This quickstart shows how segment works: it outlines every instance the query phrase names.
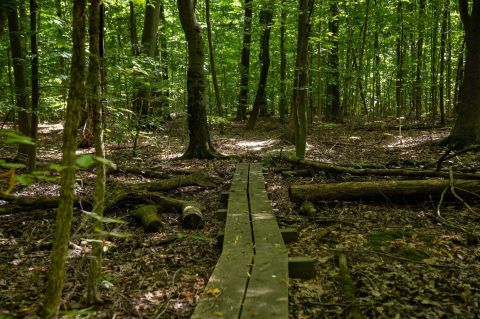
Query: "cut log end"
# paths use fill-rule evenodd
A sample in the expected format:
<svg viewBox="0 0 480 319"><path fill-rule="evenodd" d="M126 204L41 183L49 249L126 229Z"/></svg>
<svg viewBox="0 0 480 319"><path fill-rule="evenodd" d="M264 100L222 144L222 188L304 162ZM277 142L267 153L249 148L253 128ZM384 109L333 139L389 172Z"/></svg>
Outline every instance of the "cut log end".
<svg viewBox="0 0 480 319"><path fill-rule="evenodd" d="M154 205L146 205L135 208L130 214L134 217L141 222L146 232L155 232L162 228L163 225L159 218L157 214L157 207Z"/></svg>
<svg viewBox="0 0 480 319"><path fill-rule="evenodd" d="M203 227L203 216L199 208L195 206L185 206L182 212L182 220L183 226L189 229L198 229Z"/></svg>

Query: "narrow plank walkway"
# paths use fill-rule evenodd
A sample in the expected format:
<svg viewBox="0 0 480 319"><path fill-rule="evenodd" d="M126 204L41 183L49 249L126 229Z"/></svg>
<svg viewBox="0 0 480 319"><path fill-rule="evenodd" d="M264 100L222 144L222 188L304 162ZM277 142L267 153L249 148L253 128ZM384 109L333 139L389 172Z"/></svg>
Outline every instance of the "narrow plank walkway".
<svg viewBox="0 0 480 319"><path fill-rule="evenodd" d="M204 292L198 303L192 318L196 319L211 318L288 318L288 256L287 251L265 190L261 164L239 163L236 168L229 195L222 253Z"/></svg>

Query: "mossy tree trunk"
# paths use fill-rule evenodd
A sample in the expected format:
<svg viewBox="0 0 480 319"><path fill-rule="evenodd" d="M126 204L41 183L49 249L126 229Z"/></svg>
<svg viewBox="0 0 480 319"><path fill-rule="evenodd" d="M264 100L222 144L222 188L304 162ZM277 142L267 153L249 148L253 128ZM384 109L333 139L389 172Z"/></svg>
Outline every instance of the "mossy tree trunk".
<svg viewBox="0 0 480 319"><path fill-rule="evenodd" d="M469 0L459 0L459 7L461 19L465 30L465 36L466 56L464 70L464 77L461 85L457 110L458 116L451 134L446 141L450 144L460 147L470 144L480 144L480 114L480 1L474 0L471 13L469 13Z"/></svg>
<svg viewBox="0 0 480 319"><path fill-rule="evenodd" d="M204 98L205 85L204 64L204 52L201 28L196 19L194 7L192 0L177 0L177 3L181 24L184 31L188 46L187 94L188 94L187 104L189 139L189 145L182 158L195 158L206 159L215 157L216 153L210 142Z"/></svg>
<svg viewBox="0 0 480 319"><path fill-rule="evenodd" d="M63 137L63 144L62 165L64 168L61 179L61 194L55 224L55 233L47 286L43 308L43 317L46 318L56 317L59 309L64 282L65 274L65 266L69 241L71 233L71 226L73 211L73 205L75 196L74 191L74 186L76 175L75 162L77 145L76 138L80 112L85 102L85 77L84 73L85 65L85 8L86 0L75 0L73 3L73 49L71 69L71 77L69 93Z"/></svg>
<svg viewBox="0 0 480 319"><path fill-rule="evenodd" d="M89 66L88 93L89 105L93 112L93 126L94 134L95 154L97 157L104 158L105 154L103 138L103 124L101 100L102 100L101 79L100 50L100 18L101 14L100 5L101 0L90 0L89 19ZM100 300L100 296L98 288L101 280L101 268L103 245L99 242L92 242L92 255L90 261L90 269L87 294L87 300L89 304L94 304ZM106 175L105 164L100 161L96 161L96 183L93 208L93 213L99 216L103 216L106 187ZM99 233L102 228L102 223L96 219L93 226L93 233Z"/></svg>
<svg viewBox="0 0 480 319"><path fill-rule="evenodd" d="M282 0L281 14L280 23L281 23L280 30L280 89L279 112L281 122L285 121L285 119L287 112L287 107L286 84L286 78L287 60L285 48L286 28L287 12L285 0Z"/></svg>
<svg viewBox="0 0 480 319"><path fill-rule="evenodd" d="M32 96L31 107L31 119L29 136L30 136L35 144L29 147L28 162L28 171L33 171L36 167L37 149L36 145L37 141L38 125L38 110L40 93L39 90L39 68L38 45L38 39L37 35L38 31L38 5L36 0L30 0L30 32L31 56L32 54L31 63L31 84L32 88L31 92Z"/></svg>

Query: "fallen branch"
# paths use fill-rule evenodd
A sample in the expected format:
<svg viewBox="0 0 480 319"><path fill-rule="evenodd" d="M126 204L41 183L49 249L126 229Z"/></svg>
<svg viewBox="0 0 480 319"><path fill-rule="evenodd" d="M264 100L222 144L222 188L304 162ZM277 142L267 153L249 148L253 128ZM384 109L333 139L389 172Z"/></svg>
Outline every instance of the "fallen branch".
<svg viewBox="0 0 480 319"><path fill-rule="evenodd" d="M424 170L402 169L377 169L363 168L361 169L349 167L344 167L332 164L319 162L310 160L306 160L295 158L285 158L288 162L304 167L309 167L331 173L336 174L348 174L356 176L367 176L371 175L378 176L394 176L417 177L434 177L449 178L449 172L440 172ZM454 176L457 179L465 179L480 180L480 174L466 173L455 173Z"/></svg>
<svg viewBox="0 0 480 319"><path fill-rule="evenodd" d="M348 182L329 184L320 184L292 185L289 189L289 193L291 200L301 202L308 200L311 201L334 200L373 200L386 198L391 199L424 199L430 196L435 197L440 196L444 189L450 186L450 180L445 180L433 179L431 180L370 181L366 182ZM458 190L461 188L474 193L480 192L480 181L472 180L455 180L453 183Z"/></svg>
<svg viewBox="0 0 480 319"><path fill-rule="evenodd" d="M339 277L345 299L347 301L351 304L350 309L350 313L348 318L359 319L364 318L356 306L355 287L348 268L346 255L343 251L337 254L339 269Z"/></svg>

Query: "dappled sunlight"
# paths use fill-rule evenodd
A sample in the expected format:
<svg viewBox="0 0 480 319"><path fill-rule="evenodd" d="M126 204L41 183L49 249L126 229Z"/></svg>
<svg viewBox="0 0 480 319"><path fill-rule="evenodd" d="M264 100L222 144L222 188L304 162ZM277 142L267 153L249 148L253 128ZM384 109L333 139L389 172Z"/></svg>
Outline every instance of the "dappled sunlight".
<svg viewBox="0 0 480 319"><path fill-rule="evenodd" d="M271 147L275 145L281 141L277 139L270 139L268 140L262 140L244 141L246 140L240 141L235 141L235 145L238 147L254 151L259 151L269 147Z"/></svg>

